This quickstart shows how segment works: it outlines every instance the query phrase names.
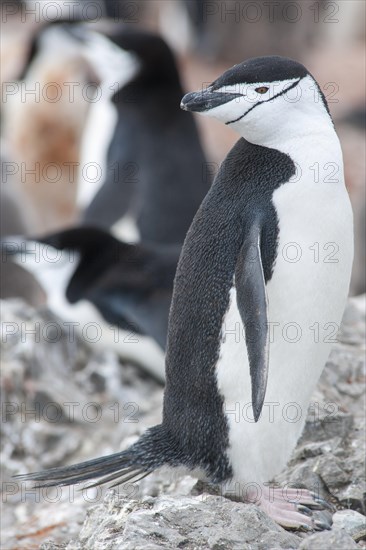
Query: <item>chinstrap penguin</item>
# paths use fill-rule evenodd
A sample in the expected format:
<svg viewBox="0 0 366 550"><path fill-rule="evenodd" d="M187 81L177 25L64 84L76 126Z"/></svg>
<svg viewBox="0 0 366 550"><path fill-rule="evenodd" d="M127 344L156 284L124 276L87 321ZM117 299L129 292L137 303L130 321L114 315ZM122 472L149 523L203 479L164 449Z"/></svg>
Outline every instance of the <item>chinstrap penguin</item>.
<svg viewBox="0 0 366 550"><path fill-rule="evenodd" d="M330 343L324 337L315 342L311 327L317 322L323 329L327 323L340 323L348 291L353 253L352 212L344 183L341 148L324 98L315 80L301 64L286 58L264 57L249 60L230 69L203 91L187 94L182 102L183 109L213 116L234 128L241 136L224 161L187 234L176 273L169 323L166 362L166 382L162 423L150 429L125 451L72 466L23 475L20 479L33 480L40 486L68 485L90 480L98 484L112 481L116 484L143 477L159 467L185 468L201 478L220 485L227 494L254 501L280 524L287 528L322 529L328 525L313 520L311 510L325 504L309 491L270 489L265 485L285 467L304 425L308 404L330 350ZM337 181L315 180L310 168L316 161L321 166L330 162L336 163L339 169ZM310 248L316 244L335 244L327 261L316 261ZM289 323L296 324L302 334L298 339L281 331ZM286 414L289 402L302 412L295 422L293 414ZM296 262L289 244L303 253ZM279 333L269 330L280 326ZM239 408L239 417L232 412Z"/></svg>

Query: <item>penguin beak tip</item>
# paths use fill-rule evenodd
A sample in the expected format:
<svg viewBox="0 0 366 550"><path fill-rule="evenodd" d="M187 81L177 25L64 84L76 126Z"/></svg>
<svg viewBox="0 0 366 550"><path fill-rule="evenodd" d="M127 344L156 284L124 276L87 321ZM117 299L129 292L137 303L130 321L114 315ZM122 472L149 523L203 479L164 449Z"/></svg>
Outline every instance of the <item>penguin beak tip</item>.
<svg viewBox="0 0 366 550"><path fill-rule="evenodd" d="M199 95L195 92L191 92L186 94L185 95L182 99L180 104L180 108L185 111L189 111L196 110L197 102L197 95Z"/></svg>

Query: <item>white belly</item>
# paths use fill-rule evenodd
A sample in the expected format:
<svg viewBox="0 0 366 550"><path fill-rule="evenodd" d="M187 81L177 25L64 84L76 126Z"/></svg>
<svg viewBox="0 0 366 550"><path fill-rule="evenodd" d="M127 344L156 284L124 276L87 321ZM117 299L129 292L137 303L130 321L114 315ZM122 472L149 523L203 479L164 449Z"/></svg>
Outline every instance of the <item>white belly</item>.
<svg viewBox="0 0 366 550"><path fill-rule="evenodd" d="M311 395L326 361L343 313L348 290L353 254L352 215L346 190L342 184L308 183L303 189L293 184L282 185L272 197L278 214L279 224L278 254L272 277L267 286L268 306L268 319L270 328L269 375L264 407L259 421L254 424L251 406L251 386L243 326L237 306L235 288L232 287L230 307L224 319L220 356L217 366L217 379L229 425L229 441L228 457L232 466L236 483L261 483L269 480L285 466L294 448L303 428Z"/></svg>

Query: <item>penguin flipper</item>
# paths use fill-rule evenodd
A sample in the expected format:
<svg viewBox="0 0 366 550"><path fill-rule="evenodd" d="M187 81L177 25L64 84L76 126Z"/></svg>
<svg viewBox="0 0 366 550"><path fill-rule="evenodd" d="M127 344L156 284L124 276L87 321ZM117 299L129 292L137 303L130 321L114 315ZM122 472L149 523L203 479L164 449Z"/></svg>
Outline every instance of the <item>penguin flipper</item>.
<svg viewBox="0 0 366 550"><path fill-rule="evenodd" d="M244 327L250 370L252 394L252 403L254 418L257 423L263 406L266 390L268 374L269 350L269 335L267 313L267 299L263 267L260 246L261 228L259 223L254 223L251 228L241 248L236 265L235 277L237 304Z"/></svg>

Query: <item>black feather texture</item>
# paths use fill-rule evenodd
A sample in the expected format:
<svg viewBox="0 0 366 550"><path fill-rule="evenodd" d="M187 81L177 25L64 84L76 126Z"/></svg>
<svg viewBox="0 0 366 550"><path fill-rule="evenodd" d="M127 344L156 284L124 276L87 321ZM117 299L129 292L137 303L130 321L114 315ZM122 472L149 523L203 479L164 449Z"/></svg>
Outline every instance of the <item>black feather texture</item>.
<svg viewBox="0 0 366 550"><path fill-rule="evenodd" d="M169 323L166 362L166 381L162 424L148 430L133 446L121 453L65 469L58 469L22 477L41 483L65 484L97 479L119 481L146 474L162 466L183 467L200 470L213 484L230 480L233 474L227 455L229 443L228 424L223 401L217 386L215 369L219 356L223 320L229 304L229 296L240 251L247 234L259 218L262 222L260 252L265 284L271 279L277 253L278 223L272 200L273 192L295 174L295 165L287 155L276 150L252 144L241 138L227 156L214 183L196 215L184 243L176 274Z"/></svg>

